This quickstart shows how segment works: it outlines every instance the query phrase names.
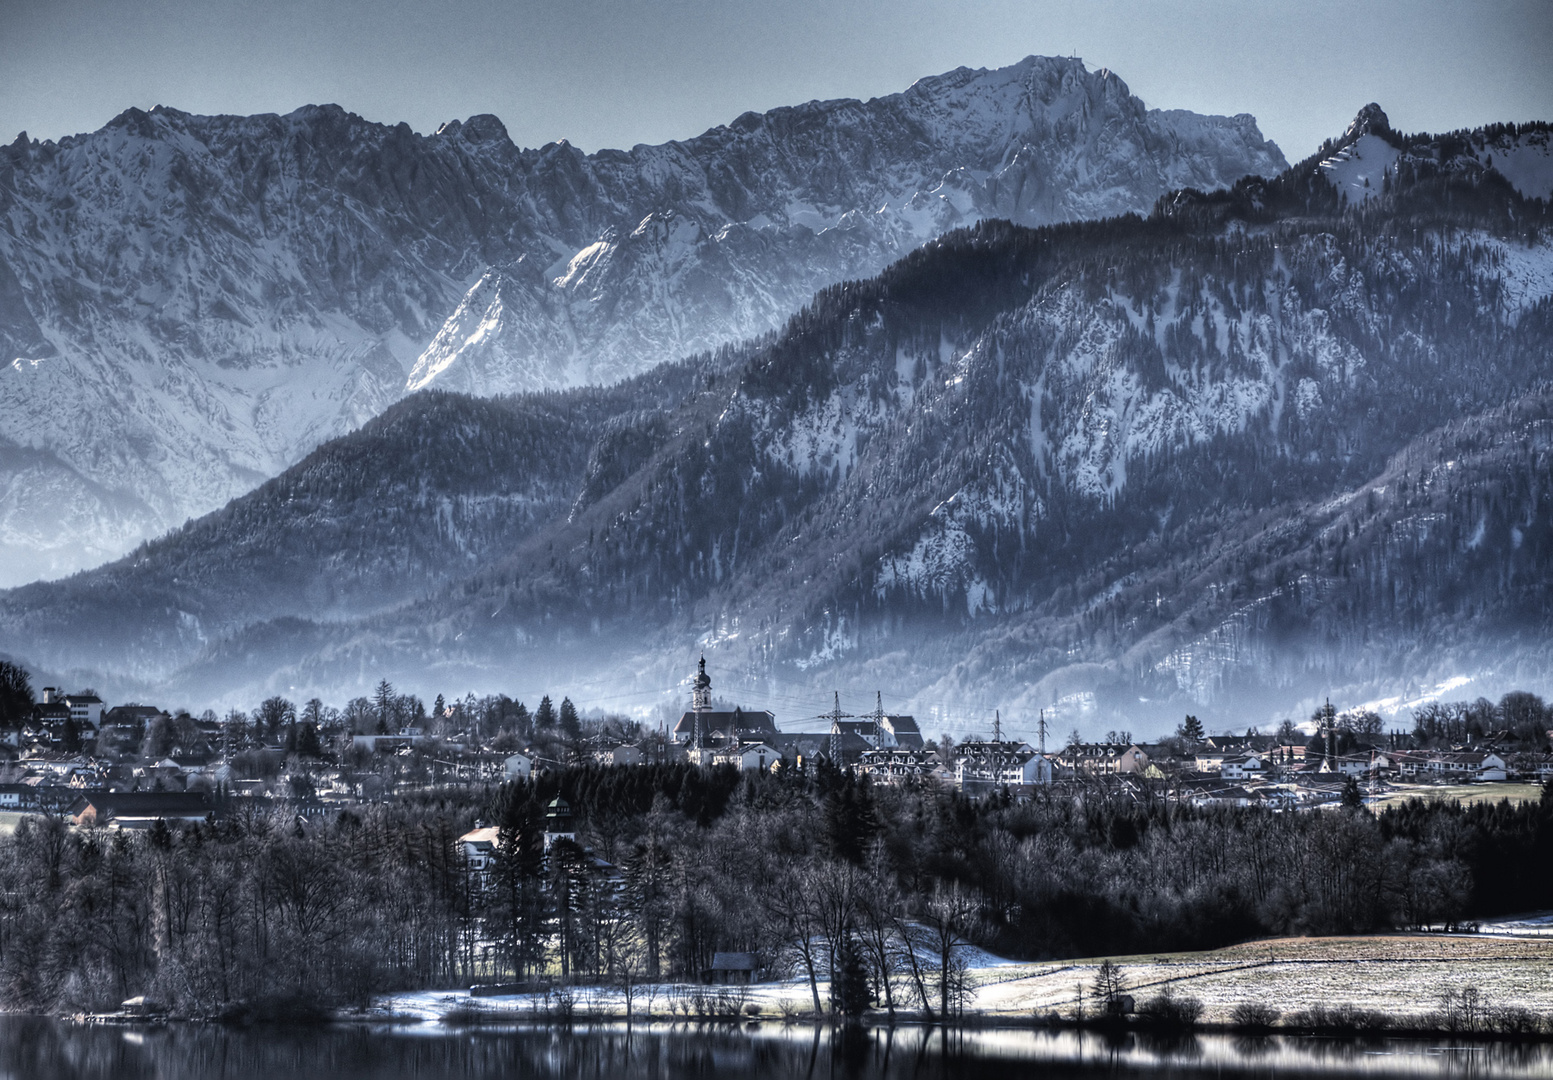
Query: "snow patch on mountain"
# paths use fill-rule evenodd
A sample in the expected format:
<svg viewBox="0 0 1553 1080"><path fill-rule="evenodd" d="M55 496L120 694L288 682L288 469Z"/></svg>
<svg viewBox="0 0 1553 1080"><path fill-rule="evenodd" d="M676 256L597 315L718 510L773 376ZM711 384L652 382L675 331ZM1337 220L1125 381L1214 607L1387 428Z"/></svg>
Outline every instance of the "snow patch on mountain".
<svg viewBox="0 0 1553 1080"><path fill-rule="evenodd" d="M1544 243L1528 244L1506 241L1480 232L1473 235L1471 240L1492 252L1496 266L1492 277L1497 280L1501 290L1503 311L1513 324L1522 313L1553 294L1553 248Z"/></svg>
<svg viewBox="0 0 1553 1080"><path fill-rule="evenodd" d="M921 599L963 593L968 616L997 610L993 592L983 577L975 571L976 544L965 527L968 510L956 496L933 510L926 525L913 547L904 554L881 559L875 574L875 593L880 597L903 592Z"/></svg>
<svg viewBox="0 0 1553 1080"><path fill-rule="evenodd" d="M1000 530L1016 543L1043 518L1045 507L1010 460L1002 460L991 469L985 481L968 486L933 508L913 546L904 553L881 557L874 572L874 593L882 598L896 592L922 599L963 594L967 616L996 613L1000 610L996 589L977 568L980 561L996 553L980 549L976 535L985 536Z"/></svg>
<svg viewBox="0 0 1553 1080"><path fill-rule="evenodd" d="M859 420L854 414L853 395L837 391L822 402L793 417L779 430L772 432L765 451L769 459L794 471L803 477L836 474L843 479L856 463Z"/></svg>
<svg viewBox="0 0 1553 1080"><path fill-rule="evenodd" d="M1523 197L1553 201L1553 135L1546 131L1526 132L1515 139L1506 138L1490 142L1477 152L1478 161L1500 173Z"/></svg>
<svg viewBox="0 0 1553 1080"><path fill-rule="evenodd" d="M1387 173L1393 170L1402 153L1377 134L1364 134L1331 156L1321 161L1318 167L1327 180L1353 204L1362 204L1383 194Z"/></svg>

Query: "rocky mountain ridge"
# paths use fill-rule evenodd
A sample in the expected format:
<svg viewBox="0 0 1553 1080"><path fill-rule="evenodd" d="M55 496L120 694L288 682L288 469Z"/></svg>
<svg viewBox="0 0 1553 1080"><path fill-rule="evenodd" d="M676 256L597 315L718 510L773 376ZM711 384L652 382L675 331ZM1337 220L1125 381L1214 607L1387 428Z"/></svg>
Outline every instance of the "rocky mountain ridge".
<svg viewBox="0 0 1553 1080"><path fill-rule="evenodd" d="M486 395L618 381L670 360L774 330L820 286L873 274L935 234L992 215L1035 224L1146 210L1161 193L1181 186L1214 187L1285 164L1248 115L1229 118L1147 110L1116 76L1073 60L1033 58L999 71L954 70L882 99L818 102L744 116L689 140L588 155L564 143L520 150L494 116L451 122L431 136L368 122L335 106L309 106L284 116L194 116L174 109L128 110L99 131L47 143L20 137L0 151L0 568L0 586L92 566L250 489L414 390L437 387Z"/></svg>
<svg viewBox="0 0 1553 1080"><path fill-rule="evenodd" d="M1553 378L1553 251L1538 171L1511 181L1490 163L1546 152L1547 126L1404 137L1370 118L1281 176L1165 198L1151 216L1030 229L992 221L936 239L872 279L825 289L775 337L667 369L635 388L485 403L456 395L417 397L249 498L110 568L0 597L0 646L53 669L80 669L208 694L302 687L349 693L390 672L427 690L558 685L616 700L670 689L689 650L705 648L728 685L757 700L792 701L833 686L864 694L884 685L933 723L967 731L994 705L1025 718L1036 709L1090 730L1195 711L1237 724L1319 691L1405 698L1458 675L1537 686L1553 528L1546 489L1547 389ZM417 490L418 526L372 532L378 606L326 609L298 590L251 597L282 565L312 582L332 579L330 513L353 529L381 520L383 493ZM386 461L385 485L307 502L308 475L353 458ZM507 458L469 483L407 464L458 446L490 444ZM542 414L554 460L533 465L501 431ZM1378 158L1370 136L1394 151L1362 200L1333 165ZM138 652L104 632L104 595L139 611ZM239 555L250 537L294 539L249 576ZM527 518L476 509L538 486L548 491ZM458 530L427 528L447 492L471 515ZM432 564L455 568L414 594ZM465 560L455 536L483 536Z"/></svg>

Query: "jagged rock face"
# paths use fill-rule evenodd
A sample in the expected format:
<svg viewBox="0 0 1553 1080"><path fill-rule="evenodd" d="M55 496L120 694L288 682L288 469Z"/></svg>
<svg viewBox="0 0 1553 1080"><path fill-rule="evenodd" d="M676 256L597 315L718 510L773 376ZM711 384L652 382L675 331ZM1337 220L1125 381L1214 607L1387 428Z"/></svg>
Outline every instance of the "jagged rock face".
<svg viewBox="0 0 1553 1080"><path fill-rule="evenodd" d="M994 214L1032 225L1146 209L1173 187L1220 187L1247 173L1276 173L1284 160L1251 119L1146 110L1117 77L1072 61L1034 58L998 72L958 70L872 102L828 101L748 115L687 141L586 155L564 143L522 151L493 116L450 123L432 137L367 122L332 105L277 116L199 117L168 109L126 112L100 131L51 143L18 139L0 155L0 404L0 585L88 566L245 491L414 389L432 387L486 394L618 380L663 361L775 329L821 285L869 275L941 231Z"/></svg>
<svg viewBox="0 0 1553 1080"><path fill-rule="evenodd" d="M945 701L1057 711L1065 725L1129 726L1193 711L1239 726L1320 687L1403 694L1466 673L1520 681L1543 664L1553 567L1547 379L1553 378L1553 218L1485 162L1485 138L1399 139L1380 193L1356 207L1327 163L1374 131L1362 130L1278 178L1170 200L1151 217L1030 230L992 221L933 240L873 279L825 289L775 338L620 386L491 403L454 395L403 402L385 422L322 448L310 463L134 558L66 583L37 585L0 597L0 645L54 669L85 667L210 694L308 685L337 698L389 673L426 691L565 684L580 697L671 687L691 642L747 687L894 693L924 713ZM536 423L552 456L528 471L520 460L474 470L467 484L409 465L485 445L507 455ZM399 473L344 491L308 479L376 461ZM99 630L104 595L142 614L132 641ZM345 570L352 604L314 605L309 595ZM340 567L339 536L370 536L362 567ZM258 590L286 570L299 586ZM1545 128L1513 135L1535 146Z"/></svg>
<svg viewBox="0 0 1553 1080"><path fill-rule="evenodd" d="M1032 226L1146 210L1163 193L1181 187L1215 188L1245 174L1272 175L1285 165L1276 147L1262 139L1251 116L1207 117L1181 111L1148 111L1111 72L1089 73L1076 61L1033 59L1000 71L957 70L880 100L818 102L744 117L687 142L570 159L579 173L621 207L614 223L558 260L532 253L480 281L411 374L410 384L480 392L617 378L641 369L644 358L687 354L774 328L824 283L870 275L932 236L992 215Z"/></svg>

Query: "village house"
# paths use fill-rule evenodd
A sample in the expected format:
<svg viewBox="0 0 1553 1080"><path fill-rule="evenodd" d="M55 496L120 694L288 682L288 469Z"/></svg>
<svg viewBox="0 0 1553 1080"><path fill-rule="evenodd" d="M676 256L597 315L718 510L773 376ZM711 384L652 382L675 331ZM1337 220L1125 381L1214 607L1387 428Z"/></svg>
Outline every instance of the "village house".
<svg viewBox="0 0 1553 1080"><path fill-rule="evenodd" d="M957 785L962 791L973 790L980 785L1021 785L1050 784L1052 780L1052 762L1027 743L1002 740L969 740L955 747L955 776Z"/></svg>
<svg viewBox="0 0 1553 1080"><path fill-rule="evenodd" d="M854 735L872 749L922 749L925 743L915 718L908 715L893 715L884 713L881 701L873 714L855 717L834 717L830 727L830 734L841 736Z"/></svg>
<svg viewBox="0 0 1553 1080"><path fill-rule="evenodd" d="M1117 772L1126 774L1130 773L1142 775L1149 772L1153 756L1147 749L1136 744L1132 744L1127 747L1117 759Z"/></svg>
<svg viewBox="0 0 1553 1080"><path fill-rule="evenodd" d="M1250 779L1261 779L1265 774L1265 767L1263 759L1259 754L1253 752L1229 755L1224 758L1220 767L1220 776L1225 780L1242 781Z"/></svg>
<svg viewBox="0 0 1553 1080"><path fill-rule="evenodd" d="M778 732L762 741L780 752L787 763L798 768L804 768L822 757L829 758L832 740L829 734L822 732ZM863 750L869 749L864 745Z"/></svg>
<svg viewBox="0 0 1553 1080"><path fill-rule="evenodd" d="M883 749L901 748L911 750L921 750L926 742L914 717L909 715L884 715L879 723L879 739L878 748Z"/></svg>
<svg viewBox="0 0 1553 1080"><path fill-rule="evenodd" d="M711 984L748 984L754 982L758 967L756 953L746 952L714 952L711 966L702 972L702 981Z"/></svg>
<svg viewBox="0 0 1553 1080"><path fill-rule="evenodd" d="M1400 776L1419 781L1501 781L1507 779L1509 773L1506 759L1495 751L1396 751L1388 755Z"/></svg>
<svg viewBox="0 0 1553 1080"><path fill-rule="evenodd" d="M1522 752L1505 755L1507 775L1513 779L1521 779L1538 782L1545 782L1549 775L1553 775L1553 757L1541 752Z"/></svg>
<svg viewBox="0 0 1553 1080"><path fill-rule="evenodd" d="M407 727L394 734L359 734L351 736L351 745L353 749L359 747L364 748L370 752L392 753L412 747L427 740L427 736L420 729ZM281 749L277 747L270 749Z"/></svg>
<svg viewBox="0 0 1553 1080"><path fill-rule="evenodd" d="M1152 758L1149 752L1137 744L1105 743L1078 743L1066 747L1055 755L1057 766L1072 774L1100 775L1126 773L1145 774L1149 768Z"/></svg>
<svg viewBox="0 0 1553 1080"><path fill-rule="evenodd" d="M217 809L212 797L205 793L171 792L143 792L121 793L94 792L80 796L69 808L68 815L74 825L134 829L150 828L158 819L167 822L202 822Z"/></svg>
<svg viewBox="0 0 1553 1080"><path fill-rule="evenodd" d="M475 828L459 837L457 842L472 882L477 887L488 885L497 863L501 841L500 827L477 822ZM556 843L563 841L578 844L575 824L571 807L565 798L557 796L546 806L543 851L548 854ZM622 879L618 868L584 848L585 852L594 870L618 885Z"/></svg>
<svg viewBox="0 0 1553 1080"><path fill-rule="evenodd" d="M1371 775L1378 777L1391 774L1395 769L1391 754L1371 751L1337 756L1330 761L1331 771L1347 776L1362 777Z"/></svg>
<svg viewBox="0 0 1553 1080"><path fill-rule="evenodd" d="M1193 760L1195 770L1202 773L1220 773L1226 760L1244 752L1240 747L1228 745L1214 745L1211 740L1196 748Z"/></svg>
<svg viewBox="0 0 1553 1080"><path fill-rule="evenodd" d="M1258 800L1245 787L1236 785L1220 785L1214 787L1201 789L1190 794L1189 801L1194 805L1207 807L1214 806L1248 807Z"/></svg>
<svg viewBox="0 0 1553 1080"><path fill-rule="evenodd" d="M778 762L782 760L781 752L765 743L758 742L725 748L714 757L714 764L733 764L742 770L764 772L769 770Z"/></svg>
<svg viewBox="0 0 1553 1080"><path fill-rule="evenodd" d="M1274 750L1274 758L1278 763L1286 765L1298 765L1305 762L1307 747L1305 743L1279 743Z"/></svg>
<svg viewBox="0 0 1553 1080"><path fill-rule="evenodd" d="M65 696L64 702L68 709L71 719L75 721L80 731L84 732L90 729L93 733L101 727L105 703L94 693L79 693Z"/></svg>
<svg viewBox="0 0 1553 1080"><path fill-rule="evenodd" d="M496 849L499 842L499 828L478 823L476 828L461 836L459 842L469 873L481 883L485 881L495 862Z"/></svg>
<svg viewBox="0 0 1553 1080"><path fill-rule="evenodd" d="M62 698L58 696L54 688L50 687L44 689L41 700L35 704L33 711L32 726L39 732L56 732L62 728L66 721L71 720L71 710Z"/></svg>
<svg viewBox="0 0 1553 1080"><path fill-rule="evenodd" d="M593 757L596 762L602 765L613 766L620 766L641 765L644 760L644 755L639 747L627 744L599 747L593 751Z"/></svg>
<svg viewBox="0 0 1553 1080"><path fill-rule="evenodd" d="M863 754L874 747L867 737L855 729L838 728L833 723L832 730L824 737L819 754L839 767L857 766Z"/></svg>
<svg viewBox="0 0 1553 1080"><path fill-rule="evenodd" d="M939 778L945 775L940 758L932 751L923 749L894 748L890 749L870 749L861 754L858 765L859 772L870 777L874 783L897 784L913 780L922 781Z"/></svg>

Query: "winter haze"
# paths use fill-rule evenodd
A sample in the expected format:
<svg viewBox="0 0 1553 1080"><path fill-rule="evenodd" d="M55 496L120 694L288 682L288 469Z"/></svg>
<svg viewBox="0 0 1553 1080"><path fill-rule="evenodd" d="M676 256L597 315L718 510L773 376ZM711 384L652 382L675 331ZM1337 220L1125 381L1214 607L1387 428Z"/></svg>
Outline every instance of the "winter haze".
<svg viewBox="0 0 1553 1080"><path fill-rule="evenodd" d="M884 692L935 730L982 731L994 707L1026 728L1042 708L1066 731L1163 726L1188 710L1240 728L1303 712L1325 695L1397 710L1440 693L1548 692L1553 426L1553 164L1548 76L1526 58L1549 35L1544 9L1504 5L1451 39L1451 15L1405 20L1363 71L1329 62L1314 14L1260 19L1306 62L1298 76L1231 19L1187 19L1226 60L1209 74L1172 75L1145 52L1125 4L1087 21L1048 19L1046 56L989 55L993 8L971 10L932 46L881 19L872 63L837 63L847 48L799 4L779 35L750 12L730 47L678 79L668 65L610 63L628 32L652 58L703 12L685 3L645 30L633 10L596 36L590 75L539 89L515 75L493 81L477 107L465 72L411 106L447 43L358 17L374 50L413 62L399 91L303 48L293 62L320 70L284 90L338 103L301 105L249 64L221 85L196 64L135 86L110 63L72 95L6 90L0 113L32 131L0 150L0 580L0 652L47 680L190 702L358 695L385 677L416 693L565 688L577 700L639 710L678 700L693 656L704 650L725 694L788 716ZM9 54L27 68L103 31L95 4L70 4L49 21L7 9ZM125 32L212 60L285 5L163 28L149 8ZM540 52L600 12L519 8L513 45L471 44L468 70ZM825 38L782 73L749 41ZM685 53L732 18L721 14L676 39ZM725 92L730 56L745 60L739 94ZM1457 68L1496 58L1468 92ZM544 62L584 70L560 45ZM1356 34L1391 8L1354 15Z"/></svg>

